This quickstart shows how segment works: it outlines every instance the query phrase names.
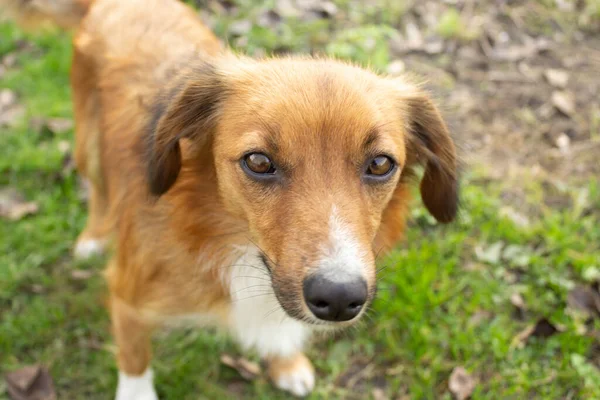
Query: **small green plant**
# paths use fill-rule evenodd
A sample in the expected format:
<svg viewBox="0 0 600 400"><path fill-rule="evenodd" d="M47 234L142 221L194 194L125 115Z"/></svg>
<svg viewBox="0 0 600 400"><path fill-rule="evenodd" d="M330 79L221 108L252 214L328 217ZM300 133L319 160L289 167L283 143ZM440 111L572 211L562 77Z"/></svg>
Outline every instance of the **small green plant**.
<svg viewBox="0 0 600 400"><path fill-rule="evenodd" d="M342 31L327 45L326 52L330 55L342 59L352 60L366 66L370 66L377 70L384 70L390 60L388 41L391 37L396 34L396 31L390 27L383 25L379 26L373 25L368 25L361 27Z"/></svg>
<svg viewBox="0 0 600 400"><path fill-rule="evenodd" d="M437 31L442 37L446 39L469 40L475 39L478 35L478 33L474 28L470 28L464 20L459 12L454 8L449 8L442 16L437 27Z"/></svg>

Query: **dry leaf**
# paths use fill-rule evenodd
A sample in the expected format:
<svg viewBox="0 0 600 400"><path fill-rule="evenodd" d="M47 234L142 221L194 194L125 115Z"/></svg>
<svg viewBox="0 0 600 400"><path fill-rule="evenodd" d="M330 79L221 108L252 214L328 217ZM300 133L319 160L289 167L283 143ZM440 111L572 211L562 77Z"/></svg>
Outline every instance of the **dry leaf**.
<svg viewBox="0 0 600 400"><path fill-rule="evenodd" d="M517 308L518 310L522 311L526 310L526 306L522 296L519 293L515 292L510 297L511 304Z"/></svg>
<svg viewBox="0 0 600 400"><path fill-rule="evenodd" d="M555 0L555 3L557 7L560 11L567 12L573 11L575 8L575 2L574 2L567 0Z"/></svg>
<svg viewBox="0 0 600 400"><path fill-rule="evenodd" d="M474 378L462 367L458 366L460 367L455 367L450 376L448 386L450 391L454 396L458 400L464 400L470 397L475 388L476 382Z"/></svg>
<svg viewBox="0 0 600 400"><path fill-rule="evenodd" d="M571 308L582 312L589 316L600 316L600 293L599 293L591 288L583 286L577 286L569 292L567 299L567 305Z"/></svg>
<svg viewBox="0 0 600 400"><path fill-rule="evenodd" d="M561 133L557 138L555 141L556 146L564 153L569 151L570 145L571 140L570 140L569 136L564 133Z"/></svg>
<svg viewBox="0 0 600 400"><path fill-rule="evenodd" d="M441 39L433 38L428 40L427 40L423 47L423 50L428 54L437 54L441 53L444 49L444 43Z"/></svg>
<svg viewBox="0 0 600 400"><path fill-rule="evenodd" d="M25 108L22 106L17 104L17 98L16 94L12 91L8 89L2 89L0 92L0 127L5 126L13 126L16 121L25 114Z"/></svg>
<svg viewBox="0 0 600 400"><path fill-rule="evenodd" d="M24 116L25 112L25 107L20 105L16 105L8 109L0 112L0 127L11 127L15 125L18 120Z"/></svg>
<svg viewBox="0 0 600 400"><path fill-rule="evenodd" d="M7 387L9 396L12 400L55 400L56 396L51 376L46 368L38 365L29 366L7 374L5 378L8 385Z"/></svg>
<svg viewBox="0 0 600 400"><path fill-rule="evenodd" d="M0 127L7 126L13 126L16 121L25 113L25 108L22 106L17 104L17 98L16 94L12 91L8 89L2 89L0 92Z"/></svg>
<svg viewBox="0 0 600 400"><path fill-rule="evenodd" d="M528 63L523 61L524 62L520 62L517 66L518 71L531 82L532 82L538 81L542 74L540 70L538 68L530 66Z"/></svg>
<svg viewBox="0 0 600 400"><path fill-rule="evenodd" d="M258 25L262 26L263 27L274 28L281 22L281 18L279 14L273 10L268 10L263 13L258 17L257 21Z"/></svg>
<svg viewBox="0 0 600 400"><path fill-rule="evenodd" d="M243 36L247 34L251 29L252 27L252 23L248 20L240 20L242 21L237 21L231 24L229 28L229 33L236 36Z"/></svg>
<svg viewBox="0 0 600 400"><path fill-rule="evenodd" d="M8 89L4 89L0 90L0 112L5 110L11 107L16 104L17 98L16 94L12 91Z"/></svg>
<svg viewBox="0 0 600 400"><path fill-rule="evenodd" d="M42 294L46 292L46 288L42 285L38 284L32 284L30 288L32 292L38 294Z"/></svg>
<svg viewBox="0 0 600 400"><path fill-rule="evenodd" d="M75 270L71 271L71 277L75 280L86 280L94 276L94 271L88 270Z"/></svg>
<svg viewBox="0 0 600 400"><path fill-rule="evenodd" d="M386 400L390 398L386 395L384 390L380 388L374 388L372 391L372 396L373 400Z"/></svg>
<svg viewBox="0 0 600 400"><path fill-rule="evenodd" d="M61 134L73 129L74 123L72 119L64 118L52 118L32 117L29 122L31 129L39 133L41 137L53 137L57 134Z"/></svg>
<svg viewBox="0 0 600 400"><path fill-rule="evenodd" d="M70 141L62 140L58 142L57 146L59 150L62 154L65 154L70 151L71 147Z"/></svg>
<svg viewBox="0 0 600 400"><path fill-rule="evenodd" d="M296 7L294 3L290 0L278 0L276 3L275 10L280 16L287 18L295 18L300 16L300 11Z"/></svg>
<svg viewBox="0 0 600 400"><path fill-rule="evenodd" d="M420 50L424 44L424 40L420 30L419 29L417 24L411 21L408 21L405 26L406 44L410 50Z"/></svg>
<svg viewBox="0 0 600 400"><path fill-rule="evenodd" d="M553 91L551 98L552 105L559 111L567 116L571 116L575 111L575 101L573 96L571 93L564 91Z"/></svg>
<svg viewBox="0 0 600 400"><path fill-rule="evenodd" d="M16 64L17 58L15 53L13 52L14 53L10 53L4 56L1 61L4 66L8 68L14 67Z"/></svg>
<svg viewBox="0 0 600 400"><path fill-rule="evenodd" d="M524 214L519 212L512 207L508 206L502 206L499 211L501 216L507 218L515 224L520 227L526 228L530 226L530 221L528 217Z"/></svg>
<svg viewBox="0 0 600 400"><path fill-rule="evenodd" d="M27 202L22 194L12 188L2 188L0 191L0 217L15 221L21 219L27 215L36 213L38 210L38 205L34 202Z"/></svg>
<svg viewBox="0 0 600 400"><path fill-rule="evenodd" d="M569 79L569 75L567 71L558 69L549 69L544 72L544 76L550 85L560 89L564 89L567 85Z"/></svg>
<svg viewBox="0 0 600 400"><path fill-rule="evenodd" d="M493 316L491 312L484 310L479 310L481 311L477 311L473 314L471 316L468 321L468 325L471 327L475 327L478 326L485 321L489 319Z"/></svg>
<svg viewBox="0 0 600 400"><path fill-rule="evenodd" d="M494 49L490 55L494 61L516 61L529 58L535 55L539 51L536 47L532 45L517 45L511 46L502 47Z"/></svg>
<svg viewBox="0 0 600 400"><path fill-rule="evenodd" d="M320 12L324 17L326 17L330 18L336 15L338 11L338 9L335 3L330 1L319 1L313 8L313 10Z"/></svg>
<svg viewBox="0 0 600 400"><path fill-rule="evenodd" d="M395 60L389 64L387 68L387 72L391 75L398 75L405 71L405 63L401 60Z"/></svg>
<svg viewBox="0 0 600 400"><path fill-rule="evenodd" d="M498 264L501 260L502 251L504 246L504 242L496 242L487 246L483 244L480 244L475 247L475 254L478 260L492 264Z"/></svg>
<svg viewBox="0 0 600 400"><path fill-rule="evenodd" d="M535 324L528 326L518 334L516 335L511 344L511 347L522 347L527 342L530 337L547 338L561 331L561 329L553 324L546 318L542 318Z"/></svg>
<svg viewBox="0 0 600 400"><path fill-rule="evenodd" d="M260 366L256 363L247 360L241 357L235 358L227 354L222 354L220 359L223 364L238 371L239 374L245 379L250 381L255 379L261 375L261 371Z"/></svg>
<svg viewBox="0 0 600 400"><path fill-rule="evenodd" d="M40 365L35 365L33 366L28 366L16 371L7 374L6 379L9 384L10 385L21 391L25 391L29 389L38 376L40 371Z"/></svg>
<svg viewBox="0 0 600 400"><path fill-rule="evenodd" d="M46 124L51 131L58 134L66 132L73 129L74 125L73 120L66 118L50 118L46 120Z"/></svg>

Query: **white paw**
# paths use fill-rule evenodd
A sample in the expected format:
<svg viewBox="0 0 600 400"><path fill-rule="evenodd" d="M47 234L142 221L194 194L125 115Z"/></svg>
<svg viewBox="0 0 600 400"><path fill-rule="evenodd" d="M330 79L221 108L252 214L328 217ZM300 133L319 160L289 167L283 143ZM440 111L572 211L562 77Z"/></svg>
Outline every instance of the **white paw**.
<svg viewBox="0 0 600 400"><path fill-rule="evenodd" d="M118 400L158 400L158 397L155 391L153 383L153 373L151 369L147 369L145 373L139 376L130 376L122 372L119 372L119 377L117 391L115 399Z"/></svg>
<svg viewBox="0 0 600 400"><path fill-rule="evenodd" d="M75 258L80 259L87 259L93 256L99 255L104 252L104 241L95 239L84 239L78 241L75 246L74 250L74 254Z"/></svg>
<svg viewBox="0 0 600 400"><path fill-rule="evenodd" d="M274 382L278 388L289 392L298 397L303 397L309 394L314 389L315 383L315 375L313 369L309 366L302 365L292 370L282 373Z"/></svg>

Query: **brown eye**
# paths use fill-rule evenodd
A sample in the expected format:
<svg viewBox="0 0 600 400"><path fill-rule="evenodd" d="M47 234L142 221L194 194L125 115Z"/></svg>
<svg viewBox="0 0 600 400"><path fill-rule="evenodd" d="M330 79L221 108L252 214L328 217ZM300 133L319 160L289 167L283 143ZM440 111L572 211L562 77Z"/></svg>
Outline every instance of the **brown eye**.
<svg viewBox="0 0 600 400"><path fill-rule="evenodd" d="M390 158L386 156L378 156L372 159L368 167L367 172L368 175L376 177L382 177L390 173L394 166L394 162Z"/></svg>
<svg viewBox="0 0 600 400"><path fill-rule="evenodd" d="M258 174L273 174L276 170L272 162L265 154L259 153L250 153L244 157L244 162L246 167L252 172Z"/></svg>

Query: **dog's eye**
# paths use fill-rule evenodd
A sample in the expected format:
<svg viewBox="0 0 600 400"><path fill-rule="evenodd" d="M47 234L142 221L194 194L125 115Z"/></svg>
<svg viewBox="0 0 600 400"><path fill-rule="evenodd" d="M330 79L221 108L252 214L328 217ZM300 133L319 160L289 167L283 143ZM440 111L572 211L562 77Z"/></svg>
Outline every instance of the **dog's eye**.
<svg viewBox="0 0 600 400"><path fill-rule="evenodd" d="M367 169L367 175L378 177L383 177L390 173L394 167L394 163L390 157L381 155L372 159Z"/></svg>
<svg viewBox="0 0 600 400"><path fill-rule="evenodd" d="M258 174L273 174L277 171L273 163L265 154L259 153L249 153L244 158L244 162L247 168L252 172Z"/></svg>

